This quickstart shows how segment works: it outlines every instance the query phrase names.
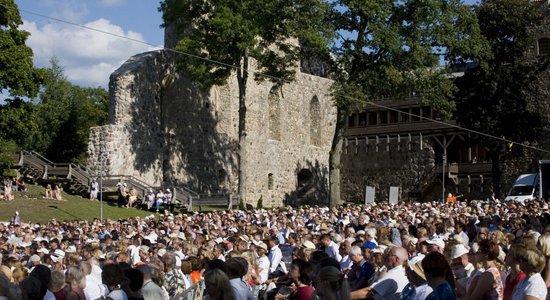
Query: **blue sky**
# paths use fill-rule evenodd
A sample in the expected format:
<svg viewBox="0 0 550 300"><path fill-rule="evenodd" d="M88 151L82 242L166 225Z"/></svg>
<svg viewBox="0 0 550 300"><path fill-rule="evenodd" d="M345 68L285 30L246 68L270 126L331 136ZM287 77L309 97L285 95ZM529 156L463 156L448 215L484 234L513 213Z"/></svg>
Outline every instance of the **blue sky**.
<svg viewBox="0 0 550 300"><path fill-rule="evenodd" d="M27 43L33 50L35 66L48 68L50 59L55 56L64 68L67 78L73 83L85 86L100 86L107 87L110 74L132 55L162 47L163 41L163 29L159 27L162 22L161 14L157 11L160 0L14 0L19 8L24 24L21 28L31 33ZM148 44L140 43L56 21L53 19L59 19L142 41ZM51 18L42 17L35 14L44 15Z"/></svg>

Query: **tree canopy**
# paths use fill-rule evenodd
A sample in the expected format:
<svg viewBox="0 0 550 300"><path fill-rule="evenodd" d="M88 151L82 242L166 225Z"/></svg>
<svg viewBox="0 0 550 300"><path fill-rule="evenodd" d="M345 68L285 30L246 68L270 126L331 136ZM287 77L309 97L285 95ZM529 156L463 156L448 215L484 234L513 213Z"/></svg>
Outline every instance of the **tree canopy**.
<svg viewBox="0 0 550 300"><path fill-rule="evenodd" d="M36 95L43 78L43 71L34 67L32 59L33 53L31 49L25 43L29 35L29 33L18 28L23 23L17 7L13 0L0 0L0 90L7 90L10 95L32 97Z"/></svg>
<svg viewBox="0 0 550 300"><path fill-rule="evenodd" d="M457 79L458 90L456 94L457 108L457 121L466 127L493 135L499 138L539 144L548 133L548 119L549 111L547 101L547 88L550 83L548 79L550 56L540 56L534 51L536 30L543 24L543 11L537 6L527 1L515 0L486 0L476 9L482 35L489 45L488 55L475 60L475 67L468 69L463 77ZM500 191L500 172L499 163L503 160L506 147L504 141L478 136L474 138L489 148L489 154L493 163L493 191L498 195Z"/></svg>
<svg viewBox="0 0 550 300"><path fill-rule="evenodd" d="M368 102L386 98L400 99L413 93L420 96L422 102L433 107L443 116L450 117L454 111L455 107L452 97L456 88L450 74L451 66L463 64L483 55L487 45L481 37L476 17L472 7L457 0L418 0L404 1L370 0L364 1L340 0L335 2L334 23L340 35L333 48L337 64L335 99L338 110L336 130L331 153L331 205L340 200L339 185L339 167L345 120L351 111L363 109Z"/></svg>
<svg viewBox="0 0 550 300"><path fill-rule="evenodd" d="M29 101L16 97L6 100L5 104L0 107L0 139L7 141L13 141L21 148L39 152L53 161L60 162L83 162L86 156L88 141L89 127L106 124L108 116L108 93L102 87L86 88L74 85L67 81L62 68L54 57L51 61L51 67L45 70L44 83L37 98Z"/></svg>

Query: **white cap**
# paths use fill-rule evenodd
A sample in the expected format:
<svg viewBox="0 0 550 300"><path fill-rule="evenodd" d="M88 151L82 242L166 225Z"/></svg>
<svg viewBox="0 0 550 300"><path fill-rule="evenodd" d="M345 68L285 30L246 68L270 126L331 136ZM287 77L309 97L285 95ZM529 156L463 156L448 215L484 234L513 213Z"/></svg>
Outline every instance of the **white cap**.
<svg viewBox="0 0 550 300"><path fill-rule="evenodd" d="M159 257L161 257L165 255L166 253L166 249L162 248L163 249L159 249L157 253Z"/></svg>
<svg viewBox="0 0 550 300"><path fill-rule="evenodd" d="M435 245L443 249L445 248L445 243L442 239L438 238L435 238L431 239L424 241L429 244Z"/></svg>
<svg viewBox="0 0 550 300"><path fill-rule="evenodd" d="M457 244L452 247L451 256L452 259L455 259L460 257L465 254L468 254L469 252L463 244Z"/></svg>

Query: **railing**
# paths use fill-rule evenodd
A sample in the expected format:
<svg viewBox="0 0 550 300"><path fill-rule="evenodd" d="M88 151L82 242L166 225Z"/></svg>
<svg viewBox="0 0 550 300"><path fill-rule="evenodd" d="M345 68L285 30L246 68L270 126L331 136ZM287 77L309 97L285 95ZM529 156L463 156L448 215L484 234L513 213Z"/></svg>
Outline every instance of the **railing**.
<svg viewBox="0 0 550 300"><path fill-rule="evenodd" d="M46 180L53 176L75 181L83 187L87 189L93 177L88 169L82 166L72 163L54 163L36 152L24 150L20 152L18 159L19 166L28 168L32 170L42 179ZM127 183L141 192L141 198L145 199L148 189L159 190L161 186L153 186L145 182L140 179L130 175L107 175L102 177L103 187L108 186L115 186L118 182L122 181ZM199 194L187 187L182 185L173 188L173 198L175 203L182 206L187 206L187 210L192 210L193 202L201 198ZM221 200L215 201L206 197L207 204L202 205L213 205L221 203L227 204L230 209L232 205L232 198L225 200Z"/></svg>

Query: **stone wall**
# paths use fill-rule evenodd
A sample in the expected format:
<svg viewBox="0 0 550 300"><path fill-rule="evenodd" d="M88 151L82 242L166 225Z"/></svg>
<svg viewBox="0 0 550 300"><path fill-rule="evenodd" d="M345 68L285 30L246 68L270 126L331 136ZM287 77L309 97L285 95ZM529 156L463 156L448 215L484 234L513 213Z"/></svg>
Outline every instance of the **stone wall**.
<svg viewBox="0 0 550 300"><path fill-rule="evenodd" d="M159 185L163 182L186 186L200 193L236 193L238 183L236 154L238 147L238 89L235 77L230 77L227 85L214 87L208 91L201 91L183 75L174 70L172 53L165 51L156 51L138 55L131 58L112 74L110 80L110 125L92 128L90 135L88 166L93 169L99 164L99 152L104 153L107 173L114 175L132 175L152 185ZM326 202L328 185L328 159L334 128L336 112L328 95L332 80L298 72L295 82L276 88L269 82L257 83L250 79L247 88L248 103L247 120L248 142L247 163L247 202L253 204L262 196L265 206L274 206L293 201L301 196L298 186L298 175L301 171L310 172L315 180L313 192L307 194L310 199Z"/></svg>
<svg viewBox="0 0 550 300"><path fill-rule="evenodd" d="M410 143L408 138L401 137L399 142L395 136L388 138L380 136L377 145L375 137L369 138L368 145L365 139L348 139L344 146L342 158L342 194L346 196L348 201L364 202L365 189L367 185L376 187L376 201L388 201L389 190L390 186L400 186L400 200L408 200L409 192L422 192L427 188L429 183L434 181L435 169L434 151L429 138L424 137L421 144L419 136L412 137Z"/></svg>

